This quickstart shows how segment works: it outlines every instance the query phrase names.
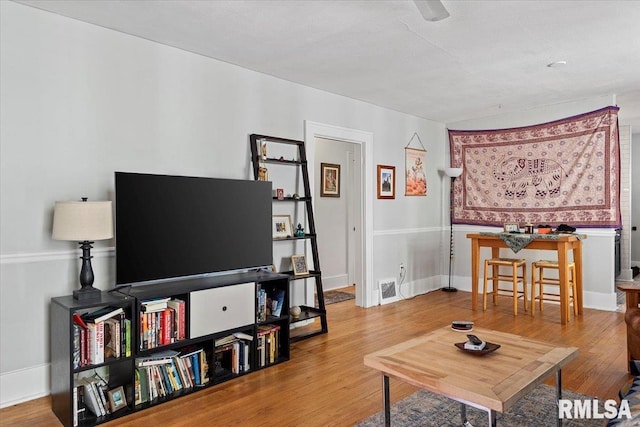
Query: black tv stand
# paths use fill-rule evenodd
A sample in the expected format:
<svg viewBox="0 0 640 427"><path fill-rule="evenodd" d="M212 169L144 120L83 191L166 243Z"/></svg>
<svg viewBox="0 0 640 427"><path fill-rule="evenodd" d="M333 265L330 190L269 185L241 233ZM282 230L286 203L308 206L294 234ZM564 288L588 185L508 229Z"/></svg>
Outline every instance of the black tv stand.
<svg viewBox="0 0 640 427"><path fill-rule="evenodd" d="M99 300L87 302L75 301L71 295L51 299L51 387L53 411L65 426L89 426L104 423L163 403L288 360L290 356L289 331L289 275L257 270L205 277L189 278L158 284L123 288L101 293ZM105 358L104 362L79 366L74 361L74 327L73 315L91 312L103 307L123 308L124 316L131 325L129 356L123 353L117 358ZM145 399L141 398L140 376L147 373L148 368L139 366L141 359L154 357L156 353L170 350L183 355L194 351L202 354L208 382L197 386L186 387L188 382L196 383L192 376L182 388L154 398L146 390ZM143 301L165 298L184 301L185 337L170 342L150 344L143 340L143 327L153 314L145 312ZM97 369L107 382L107 391L123 387L127 406L105 415L97 416L89 408L79 411L77 397L85 392L81 379L92 375ZM259 311L258 297L260 288L270 294L280 293L283 299L280 315L263 317ZM240 368L235 364L239 357L216 343L233 334L252 337L243 341L242 348L244 360ZM86 414L80 420L78 414Z"/></svg>

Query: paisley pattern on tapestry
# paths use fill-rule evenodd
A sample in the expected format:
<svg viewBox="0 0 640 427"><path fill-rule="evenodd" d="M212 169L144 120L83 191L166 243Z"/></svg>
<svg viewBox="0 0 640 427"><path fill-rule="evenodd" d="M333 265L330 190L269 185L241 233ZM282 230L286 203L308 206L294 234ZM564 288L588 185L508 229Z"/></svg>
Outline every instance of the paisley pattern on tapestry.
<svg viewBox="0 0 640 427"><path fill-rule="evenodd" d="M449 130L452 167L463 167L463 175L454 181L454 223L500 226L508 222L557 225L564 223L576 227L617 227L621 224L619 200L620 174L619 141L617 117L618 107L607 107L596 111L552 122L526 127L496 130L468 131Z"/></svg>

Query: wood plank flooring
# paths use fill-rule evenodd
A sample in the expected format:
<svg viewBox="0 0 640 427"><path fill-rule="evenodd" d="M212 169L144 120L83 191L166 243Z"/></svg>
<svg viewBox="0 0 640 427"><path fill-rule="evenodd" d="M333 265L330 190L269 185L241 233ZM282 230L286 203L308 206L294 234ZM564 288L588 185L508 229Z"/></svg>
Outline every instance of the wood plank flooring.
<svg viewBox="0 0 640 427"><path fill-rule="evenodd" d="M585 309L584 315L564 326L560 325L559 306L545 303L544 311L533 317L521 310L514 317L509 299L501 299L498 306L490 306L487 311L472 311L470 293L465 292L449 293L436 291L392 304L366 309L356 307L353 300L327 306L328 310L329 333L296 343L292 346L291 360L274 367L257 372L104 425L109 426L169 425L174 426L232 425L293 426L349 426L381 410L381 374L363 365L364 354L395 344L449 324L453 320L472 320L480 327L518 334L580 349L580 355L563 370L563 388L603 399L616 398L618 390L629 377L626 368L626 329L622 313ZM60 425L50 408L50 399L46 397L0 410L0 426L28 425L32 427ZM391 397L394 402L414 392L414 387L391 379ZM554 384L551 377L547 383Z"/></svg>

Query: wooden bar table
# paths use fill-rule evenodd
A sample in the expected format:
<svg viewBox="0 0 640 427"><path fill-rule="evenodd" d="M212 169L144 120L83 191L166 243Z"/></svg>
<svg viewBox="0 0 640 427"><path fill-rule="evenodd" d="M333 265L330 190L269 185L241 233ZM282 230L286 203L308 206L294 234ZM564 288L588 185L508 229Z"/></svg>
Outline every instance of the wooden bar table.
<svg viewBox="0 0 640 427"><path fill-rule="evenodd" d="M570 318L568 287L567 286L570 280L568 266L571 250L576 269L576 295L574 295L574 303L577 307L579 316L583 314L582 261L582 240L586 239L586 235L564 234L522 234L521 238L531 241L523 248L527 250L552 250L557 252L557 258L559 265L561 324L566 324ZM472 306L472 310L476 310L478 306L477 302L480 262L480 248L489 247L492 251L492 258L498 258L500 248L512 248L504 241L505 233L474 233L466 235L471 241ZM511 235L511 239L518 239L520 235Z"/></svg>

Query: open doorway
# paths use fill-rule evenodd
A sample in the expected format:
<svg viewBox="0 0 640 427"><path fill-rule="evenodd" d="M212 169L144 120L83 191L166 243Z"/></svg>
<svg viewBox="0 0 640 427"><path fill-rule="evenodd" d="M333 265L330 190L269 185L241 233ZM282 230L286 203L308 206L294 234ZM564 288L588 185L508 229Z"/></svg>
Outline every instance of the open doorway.
<svg viewBox="0 0 640 427"><path fill-rule="evenodd" d="M373 158L372 153L373 137L372 133L313 122L305 120L305 141L309 158L309 175L311 187L315 189L320 187L320 165L315 163L315 146L317 138L353 144L358 147L353 153L353 161L348 164L358 164L359 170L354 166L350 174L352 178L342 178L352 180L351 188L358 188L350 193L352 201L359 202L350 204L350 226L357 228L347 240L346 247L352 246L347 265L351 278L346 279L351 283L355 283L356 305L363 307L370 307L377 304L377 297L374 292L370 280L372 276L372 250L373 224L372 220L374 185L364 177L373 176ZM307 287L307 303L313 303L313 288ZM324 280L327 262L320 258ZM316 209L316 204L320 197L314 197L314 212Z"/></svg>
<svg viewBox="0 0 640 427"><path fill-rule="evenodd" d="M362 252L359 244L362 240L362 212L361 146L352 142L316 137L314 147L314 163L319 184L314 189L314 206L316 230L318 235L318 250L322 266L323 286L325 293L325 302L330 302L333 297L341 301L348 294L355 296L355 286L362 283L361 270L356 267L362 264ZM333 171L338 171L337 192L326 194L322 193L323 179L323 165Z"/></svg>

